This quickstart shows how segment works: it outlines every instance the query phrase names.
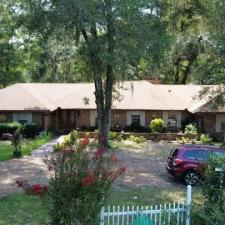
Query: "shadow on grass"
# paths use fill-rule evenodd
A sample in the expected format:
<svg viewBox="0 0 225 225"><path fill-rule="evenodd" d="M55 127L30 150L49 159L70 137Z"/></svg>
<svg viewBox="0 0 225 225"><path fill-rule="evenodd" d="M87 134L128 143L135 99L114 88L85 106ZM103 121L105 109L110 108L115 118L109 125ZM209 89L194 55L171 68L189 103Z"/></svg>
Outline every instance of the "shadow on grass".
<svg viewBox="0 0 225 225"><path fill-rule="evenodd" d="M47 224L49 219L48 212L41 199L37 197L33 196L29 196L22 194L16 194L6 197L0 199L0 225L10 225L19 224L23 225L27 224L32 225ZM180 190L172 189L146 188L147 187L137 188L126 188L119 186L121 187L114 187L111 189L109 197L108 197L105 205L142 205L147 206L154 204L160 204L172 202L177 201L184 201L186 188L178 189ZM198 188L194 188L193 193L193 200L196 201L202 199Z"/></svg>

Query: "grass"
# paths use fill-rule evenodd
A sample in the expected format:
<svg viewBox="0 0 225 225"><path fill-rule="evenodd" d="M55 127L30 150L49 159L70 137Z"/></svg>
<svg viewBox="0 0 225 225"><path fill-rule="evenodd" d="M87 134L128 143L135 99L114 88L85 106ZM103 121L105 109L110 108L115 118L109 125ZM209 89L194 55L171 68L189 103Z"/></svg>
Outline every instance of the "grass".
<svg viewBox="0 0 225 225"><path fill-rule="evenodd" d="M22 145L22 151L23 155L30 155L32 151L33 150L46 143L51 139L51 136L49 135L47 136L42 138L30 139L24 139ZM13 147L12 149L11 142L9 141L0 141L0 161L4 161L9 160L13 158L12 151L13 153Z"/></svg>
<svg viewBox="0 0 225 225"><path fill-rule="evenodd" d="M29 196L22 194L17 194L6 197L0 199L0 224L3 225L36 225L45 225L49 218L47 209L45 208L44 207L41 201L38 197L33 196Z"/></svg>
<svg viewBox="0 0 225 225"><path fill-rule="evenodd" d="M22 194L15 194L0 199L0 225L15 225L13 224L21 225L43 225L47 223L49 219L48 212L42 203L42 201L40 198L33 196L29 196ZM145 188L133 189L129 188L115 187L110 191L110 195L107 199L106 205L145 205L158 204L167 202L180 201L184 201L185 187L184 185L184 190L180 189L171 189L149 188ZM193 199L196 201L200 201L201 197L199 190L196 186L193 191Z"/></svg>

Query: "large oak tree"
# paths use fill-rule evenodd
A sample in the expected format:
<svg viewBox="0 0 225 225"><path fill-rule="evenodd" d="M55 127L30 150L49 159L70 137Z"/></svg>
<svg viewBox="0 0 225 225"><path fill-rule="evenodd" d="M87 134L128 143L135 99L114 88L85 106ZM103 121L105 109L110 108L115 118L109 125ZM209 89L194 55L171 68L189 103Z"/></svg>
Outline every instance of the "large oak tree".
<svg viewBox="0 0 225 225"><path fill-rule="evenodd" d="M91 77L94 82L95 88L95 96L97 108L97 113L99 129L99 134L101 137L104 145L108 146L108 133L110 126L110 119L113 96L113 88L117 80L123 78L129 65L137 65L142 57L148 57L155 65L159 64L163 49L167 46L167 40L165 30L165 26L161 20L162 4L156 0L131 0L127 1L111 0L47 0L43 1L37 0L21 0L20 9L22 16L19 17L28 24L28 28L31 32L41 34L54 35L58 41L64 42L69 39L80 50L80 54L84 56L91 69Z"/></svg>

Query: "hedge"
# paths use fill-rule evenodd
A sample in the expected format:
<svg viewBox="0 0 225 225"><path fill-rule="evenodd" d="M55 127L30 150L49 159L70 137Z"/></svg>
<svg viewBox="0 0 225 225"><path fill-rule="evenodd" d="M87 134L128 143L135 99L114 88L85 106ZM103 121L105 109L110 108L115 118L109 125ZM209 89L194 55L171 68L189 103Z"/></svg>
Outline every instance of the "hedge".
<svg viewBox="0 0 225 225"><path fill-rule="evenodd" d="M33 138L37 135L38 135L41 130L40 126L37 125L37 124L31 123L33 124L26 124L22 126L22 128L21 132L24 137L29 138Z"/></svg>
<svg viewBox="0 0 225 225"><path fill-rule="evenodd" d="M4 133L8 133L13 134L18 128L22 126L22 125L16 122L12 122L14 123L0 123L0 136Z"/></svg>
<svg viewBox="0 0 225 225"><path fill-rule="evenodd" d="M21 125L20 123L14 122L12 123L0 123L0 137L5 133L13 134L18 128L21 128L21 132L24 137L29 138L33 138L37 135L38 135L41 130L40 126L39 126L36 124L29 124Z"/></svg>

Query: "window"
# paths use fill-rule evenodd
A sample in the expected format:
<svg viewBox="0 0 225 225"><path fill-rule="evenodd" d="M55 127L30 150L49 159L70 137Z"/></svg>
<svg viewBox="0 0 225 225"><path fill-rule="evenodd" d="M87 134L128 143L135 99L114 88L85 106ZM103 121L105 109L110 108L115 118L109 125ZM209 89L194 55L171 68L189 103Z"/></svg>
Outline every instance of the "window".
<svg viewBox="0 0 225 225"><path fill-rule="evenodd" d="M132 125L134 125L139 126L140 124L140 115L132 115L131 118Z"/></svg>
<svg viewBox="0 0 225 225"><path fill-rule="evenodd" d="M210 152L206 150L189 150L185 152L183 156L184 156L184 158L192 160L206 161L208 159Z"/></svg>
<svg viewBox="0 0 225 225"><path fill-rule="evenodd" d="M28 121L26 120L18 120L19 123L23 125L28 123Z"/></svg>
<svg viewBox="0 0 225 225"><path fill-rule="evenodd" d="M213 151L213 150L210 152L210 156L224 156L225 152L223 151Z"/></svg>
<svg viewBox="0 0 225 225"><path fill-rule="evenodd" d="M198 151L199 153L197 157L198 160L202 161L206 161L208 159L210 152L205 150L200 150L202 151Z"/></svg>
<svg viewBox="0 0 225 225"><path fill-rule="evenodd" d="M174 111L169 111L168 114L167 127L177 127L177 123L176 114Z"/></svg>
<svg viewBox="0 0 225 225"><path fill-rule="evenodd" d="M225 132L225 122L221 122L221 132Z"/></svg>
<svg viewBox="0 0 225 225"><path fill-rule="evenodd" d="M192 160L197 160L198 159L199 151L197 150L189 150L185 152L183 156L184 156L184 158Z"/></svg>
<svg viewBox="0 0 225 225"><path fill-rule="evenodd" d="M174 158L177 157L179 150L176 148L175 148L171 151L170 156Z"/></svg>
<svg viewBox="0 0 225 225"><path fill-rule="evenodd" d="M175 118L168 118L168 121L167 126L170 127L177 127L177 122Z"/></svg>
<svg viewBox="0 0 225 225"><path fill-rule="evenodd" d="M32 123L32 113L23 112L19 112L17 113L13 113L13 121L15 121L21 123L21 124Z"/></svg>

